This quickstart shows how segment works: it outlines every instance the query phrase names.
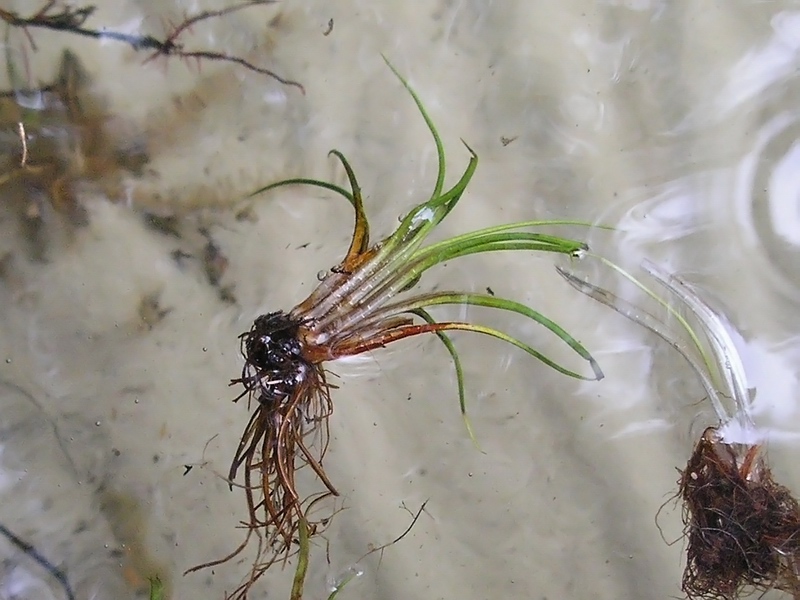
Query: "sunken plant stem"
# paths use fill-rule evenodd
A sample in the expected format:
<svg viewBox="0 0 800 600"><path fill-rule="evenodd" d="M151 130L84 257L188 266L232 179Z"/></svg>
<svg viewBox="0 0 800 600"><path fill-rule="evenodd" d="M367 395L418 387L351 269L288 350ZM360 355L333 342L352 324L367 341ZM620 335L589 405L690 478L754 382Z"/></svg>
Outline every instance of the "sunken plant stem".
<svg viewBox="0 0 800 600"><path fill-rule="evenodd" d="M62 588L64 593L64 597L68 600L75 600L76 597L65 572L56 566L39 552L32 544L22 539L4 525L0 524L0 535L4 537L13 545L38 564L56 580Z"/></svg>
<svg viewBox="0 0 800 600"><path fill-rule="evenodd" d="M297 564L295 571L291 593L290 600L301 600L302 598L305 580L307 575L310 552L309 529L308 521L303 517L301 517L298 524L298 532L299 536L298 543L299 546Z"/></svg>

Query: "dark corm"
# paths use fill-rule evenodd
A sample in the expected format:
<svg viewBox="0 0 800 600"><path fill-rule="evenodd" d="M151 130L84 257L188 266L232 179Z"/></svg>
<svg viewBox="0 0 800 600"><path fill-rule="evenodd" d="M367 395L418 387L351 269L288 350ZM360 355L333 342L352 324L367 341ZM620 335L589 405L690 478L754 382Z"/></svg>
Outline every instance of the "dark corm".
<svg viewBox="0 0 800 600"><path fill-rule="evenodd" d="M254 391L259 402L269 404L282 401L291 394L307 367L298 338L299 323L284 312L278 311L257 317L249 332L242 335L242 350L245 360L241 379L232 383L243 383L245 390L241 396Z"/></svg>

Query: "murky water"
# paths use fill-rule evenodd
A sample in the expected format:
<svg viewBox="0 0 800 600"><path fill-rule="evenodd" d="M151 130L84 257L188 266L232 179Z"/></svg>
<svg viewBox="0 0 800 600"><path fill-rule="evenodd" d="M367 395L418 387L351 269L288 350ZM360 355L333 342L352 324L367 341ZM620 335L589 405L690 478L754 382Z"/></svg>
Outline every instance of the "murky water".
<svg viewBox="0 0 800 600"><path fill-rule="evenodd" d="M341 260L353 221L347 205L313 190L276 191L239 218L231 207L242 194L279 178L301 176L345 182L328 149L344 151L358 173L376 238L390 232L400 215L429 194L436 174L435 150L411 100L380 58L384 53L420 94L446 143L451 177L463 172L469 157L459 138L475 149L481 161L468 193L442 227L442 236L509 221L569 217L616 226L617 232L567 230L588 238L594 249L632 267L646 257L698 284L721 302L739 331L776 478L800 494L797 358L800 351L800 145L800 6L795 2L602 1L374 3L285 1L194 27L190 43L242 54L304 84L305 94L232 65L154 60L120 45L31 29L38 52L16 31L8 50L32 82L51 82L66 46L75 53L89 77L85 84L127 157L144 148L149 159L138 176L120 174L83 184L87 171L71 166L87 225L65 227L60 214L0 187L0 415L0 520L66 570L79 598L132 598L155 572L166 578L173 598L223 598L247 573L247 558L183 577L184 569L225 555L240 543L245 498L222 480L249 415L226 383L240 371L237 336L262 312L294 306L316 285L316 273ZM680 598L683 546L679 506L670 501L697 434L714 420L691 370L660 341L569 288L555 273L549 257L507 254L472 257L429 273L426 285L492 291L528 303L565 326L593 352L607 375L603 382L575 383L496 341L465 333L455 336L465 365L471 413L482 451L472 446L459 415L454 374L447 354L434 338L404 342L356 362L338 363L331 449L325 467L342 495L334 524L316 549L307 598L323 598L365 552L398 536L424 501L427 509L404 540L358 564L363 573L339 598ZM126 1L105 4L91 17L93 25L162 35L195 4ZM0 598L61 598L58 586L11 545L0 540ZM548 333L501 315L457 308L443 313L501 326L566 361L573 360ZM205 275L201 254L208 241L197 229L203 226L229 262L220 283L236 303L226 302ZM146 224L140 211L179 216L180 238ZM272 598L285 597L290 573L277 570L260 588ZM0 140L4 153L17 141L12 117ZM38 207L45 223L32 232L24 216Z"/></svg>

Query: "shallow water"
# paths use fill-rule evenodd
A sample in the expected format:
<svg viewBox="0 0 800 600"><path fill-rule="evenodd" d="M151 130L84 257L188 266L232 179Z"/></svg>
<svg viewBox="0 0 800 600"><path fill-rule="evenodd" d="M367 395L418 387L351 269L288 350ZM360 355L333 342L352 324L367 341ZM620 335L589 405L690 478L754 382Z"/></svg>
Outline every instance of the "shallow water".
<svg viewBox="0 0 800 600"><path fill-rule="evenodd" d="M192 42L242 54L304 84L305 94L234 66L144 60L124 46L31 30L40 51L33 53L21 34L10 38L12 56L27 59L30 79L50 82L66 45L76 53L90 77L89 88L120 140L146 147L150 160L140 176L80 189L89 223L70 232L52 214L36 239L20 225L18 199L0 187L0 256L6 256L0 290L0 520L65 568L79 598L133 598L151 573L165 576L174 598L221 598L247 573L246 559L183 577L184 569L228 554L241 541L245 499L222 480L249 414L226 383L241 369L237 337L259 313L296 305L345 251L353 219L346 204L316 191L287 189L258 201L251 219L236 219L232 206L243 193L280 178L302 176L345 182L339 166L325 154L334 146L349 157L361 183L376 239L392 230L397 218L431 192L437 166L434 147L410 98L380 59L385 54L419 93L445 141L450 177L459 176L470 158L459 137L477 151L481 162L466 196L441 228L441 236L516 220L570 217L616 226L617 232L567 230L631 268L647 257L695 282L723 304L742 337L747 370L756 388L757 425L767 430L774 477L800 494L800 472L792 459L800 439L796 366L800 343L800 181L798 174L800 11L796 2L605 1L375 3L286 1L194 28ZM607 377L601 382L572 382L501 343L467 334L454 335L467 371L469 406L482 451L472 446L459 416L453 367L436 339L416 339L331 368L340 376L326 470L342 494L340 511L328 532L330 565L319 543L306 597L323 598L369 548L397 538L426 499L426 511L404 540L359 564L363 572L338 598L681 598L682 541L680 507L669 500L699 432L715 421L692 371L658 339L572 290L555 274L551 257L520 255L475 256L431 271L422 285L484 289L530 304L574 332L600 362ZM105 4L92 18L94 25L161 35L193 7L127 0ZM0 598L61 598L55 583L5 541L0 541ZM547 333L505 316L458 308L441 312L504 327L576 367L582 367ZM196 227L205 225L229 263L221 284L234 287L235 304L223 302L195 258L173 259L173 250L199 255L207 241ZM148 228L137 210L181 217L185 235L180 239ZM259 588L284 598L290 573L277 571ZM4 153L15 142L13 127L2 132ZM142 314L142 299L150 295L160 306Z"/></svg>

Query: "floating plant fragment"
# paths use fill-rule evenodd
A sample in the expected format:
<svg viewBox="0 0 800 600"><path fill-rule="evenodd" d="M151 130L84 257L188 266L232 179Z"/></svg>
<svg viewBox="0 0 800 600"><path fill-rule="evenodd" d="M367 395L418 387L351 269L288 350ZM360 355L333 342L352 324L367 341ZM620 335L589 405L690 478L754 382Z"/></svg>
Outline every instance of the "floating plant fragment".
<svg viewBox="0 0 800 600"><path fill-rule="evenodd" d="M333 409L324 363L386 346L395 341L425 333L436 333L454 360L461 411L472 437L472 430L467 419L462 365L447 331L470 331L494 337L519 348L553 369L575 378L593 380L602 378L602 372L588 351L556 323L524 304L492 295L458 291L412 292L425 272L438 264L472 254L499 251L539 251L573 255L587 250L584 242L528 231L544 225L585 224L571 221L529 221L485 228L425 246L424 240L458 204L477 166L477 155L467 146L470 156L467 168L452 188L445 190L445 157L442 142L419 98L398 73L392 69L411 95L434 140L438 158L438 173L431 198L410 210L393 233L378 243L370 244L369 226L356 176L346 158L336 150L330 152L341 161L350 183L350 192L332 183L310 179L292 179L265 186L252 195L288 185L303 184L328 189L347 199L355 212L355 225L350 245L343 260L328 272L311 295L288 312L278 311L257 317L250 330L241 335L241 350L245 360L241 376L231 382L244 386L236 401L245 396L256 404L229 471L231 486L241 472L249 512L248 533L241 546L224 559L196 567L192 570L223 563L243 551L252 537L258 538L258 556L245 582L230 597L244 599L253 583L276 562L298 553L292 599L300 599L308 565L309 539L323 531L330 519L315 514L322 500L339 494L322 467L329 440L328 421ZM527 343L501 330L462 321L436 321L426 310L443 305L473 305L512 312L544 326L589 364L592 375L584 375L561 365ZM308 467L322 483L322 489L314 493L301 493L296 487L295 474Z"/></svg>
<svg viewBox="0 0 800 600"><path fill-rule="evenodd" d="M680 352L698 374L719 421L718 425L704 431L678 481L678 495L684 503L684 521L687 540L687 560L681 587L689 598L734 600L755 591L780 590L790 593L795 600L800 598L800 506L789 490L773 481L761 439L756 433L752 415L752 396L741 359L736 349L725 318L706 303L694 286L648 262L644 264L645 271L673 296L697 324L696 329L671 305L628 273L605 259L599 259L665 306L692 340L688 344L662 320L622 299L611 292L587 282L559 267L559 273L575 288L657 334ZM733 412L726 410L723 399L732 399Z"/></svg>

